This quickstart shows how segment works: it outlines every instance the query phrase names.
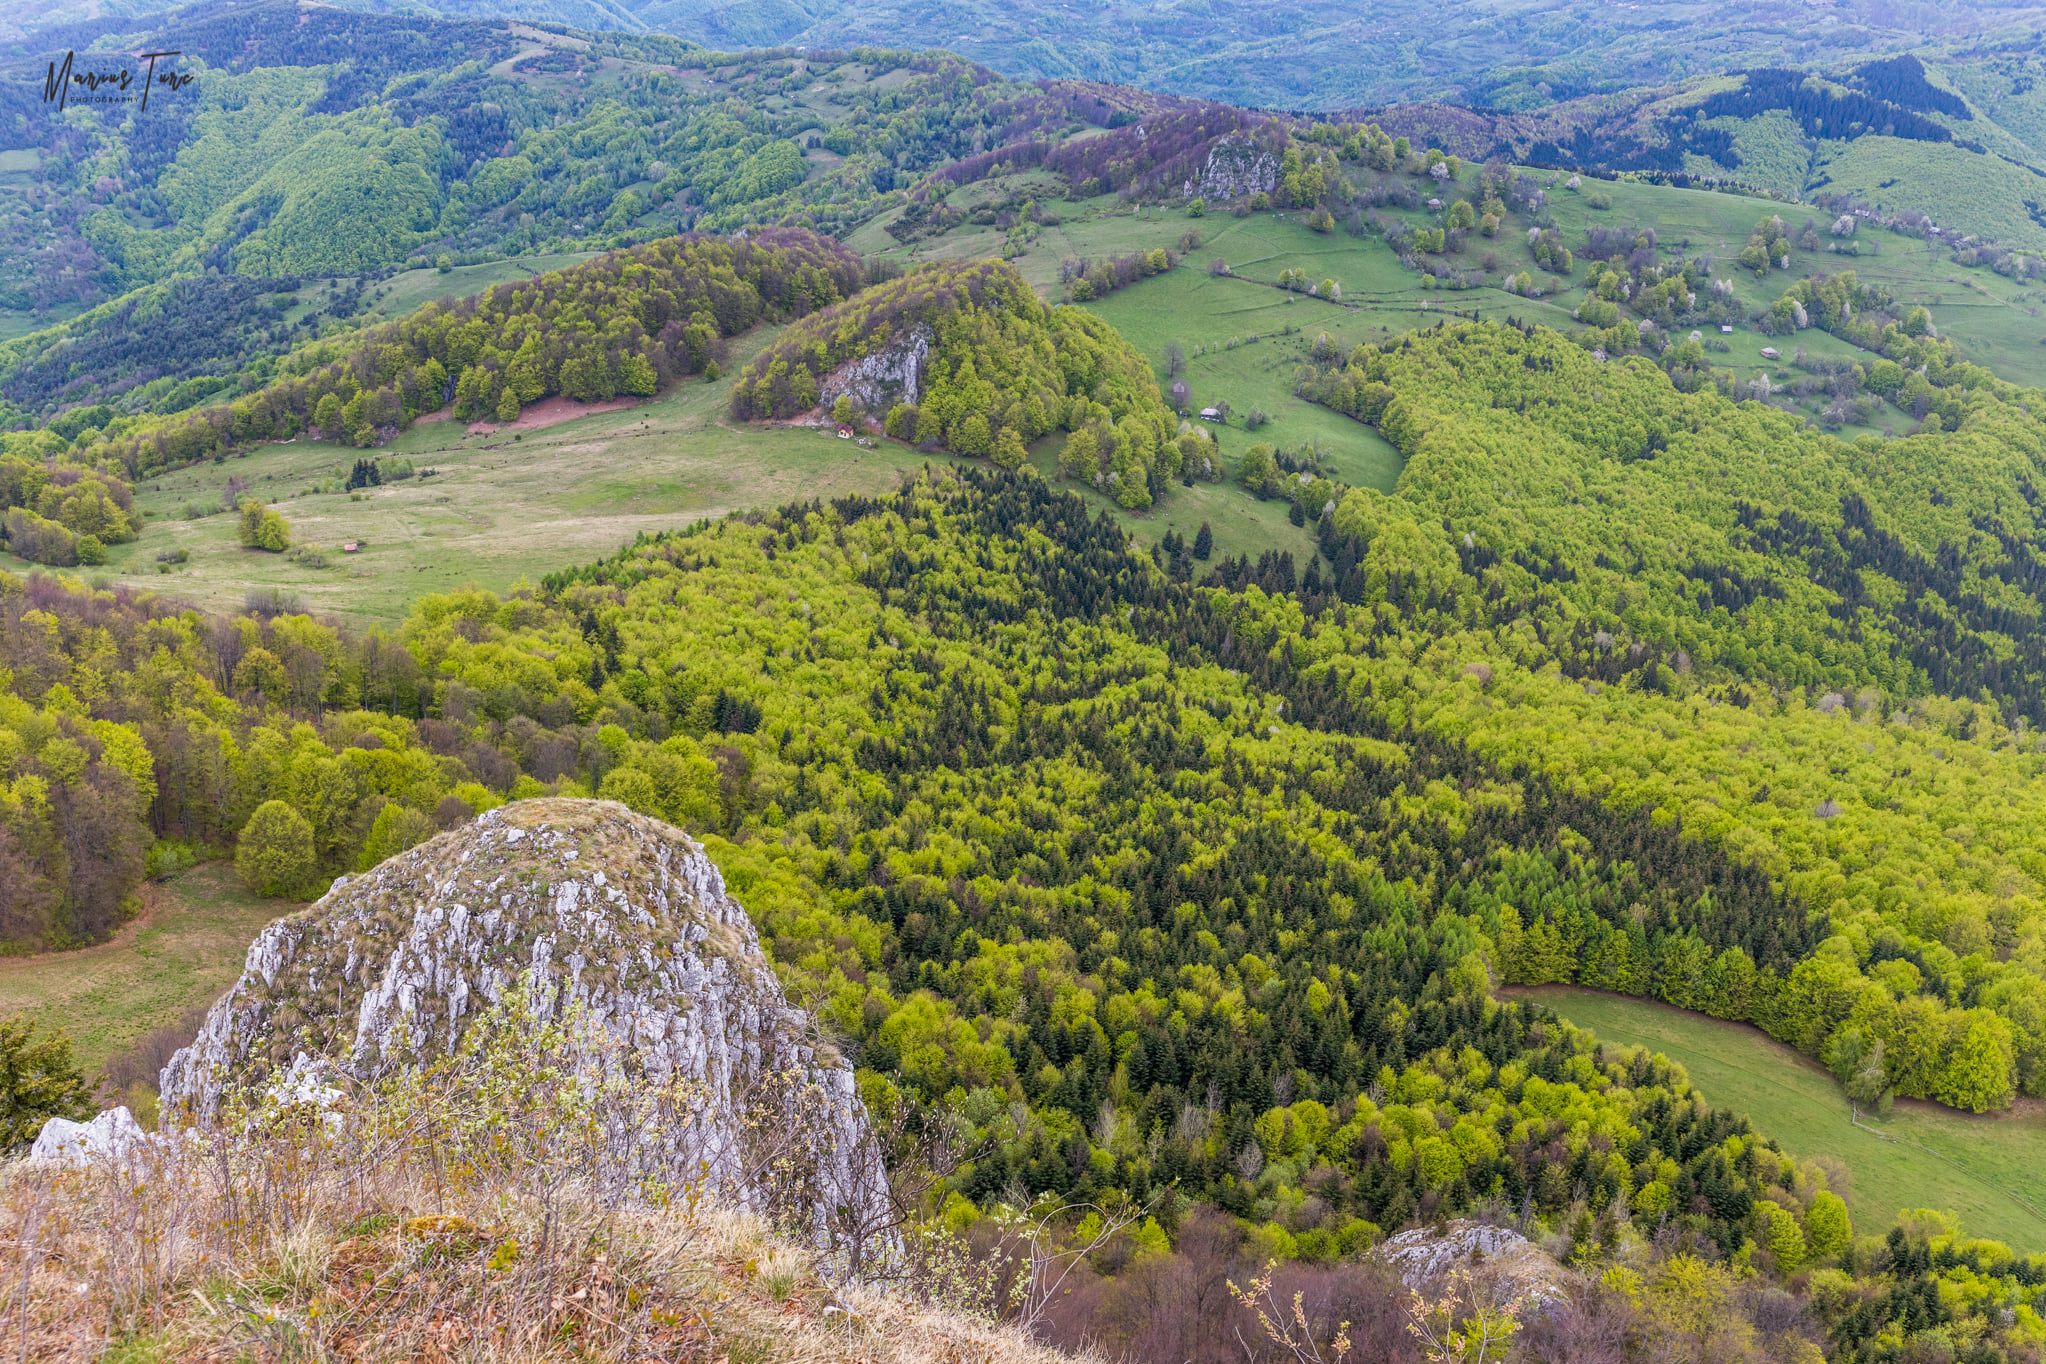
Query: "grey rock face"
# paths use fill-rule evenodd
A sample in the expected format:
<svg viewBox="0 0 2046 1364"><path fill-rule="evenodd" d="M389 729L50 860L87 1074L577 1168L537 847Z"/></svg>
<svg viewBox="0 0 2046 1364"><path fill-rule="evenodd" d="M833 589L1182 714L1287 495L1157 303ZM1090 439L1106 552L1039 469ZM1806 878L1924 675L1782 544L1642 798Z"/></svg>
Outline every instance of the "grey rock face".
<svg viewBox="0 0 2046 1364"><path fill-rule="evenodd" d="M1413 1227L1388 1238L1375 1252L1410 1288L1433 1290L1453 1269L1482 1267L1501 1278L1536 1310L1567 1299L1560 1265L1514 1229L1459 1219L1441 1227Z"/></svg>
<svg viewBox="0 0 2046 1364"><path fill-rule="evenodd" d="M885 413L895 402L919 403L934 337L928 328L918 327L893 338L876 351L841 366L820 383L821 405L827 410L842 393L868 412Z"/></svg>
<svg viewBox="0 0 2046 1364"><path fill-rule="evenodd" d="M120 1106L101 1113L87 1123L81 1123L59 1117L48 1119L34 1142L30 1155L32 1161L69 1165L81 1165L104 1159L121 1160L149 1139L127 1107Z"/></svg>
<svg viewBox="0 0 2046 1364"><path fill-rule="evenodd" d="M671 827L610 802L547 799L508 804L336 886L315 905L266 927L250 947L241 979L211 1010L196 1040L167 1064L160 1085L166 1112L203 1127L217 1120L227 1087L240 1086L327 1106L337 1085L365 1084L453 1051L468 1024L522 984L540 1023L577 1014L589 1036L603 1037L602 1065L619 1067L635 1086L695 1095L684 1118L626 1133L617 1158L639 1173L701 1179L717 1197L762 1208L769 1196L753 1177L762 1137L779 1142L780 1196L786 1197L792 1166L800 1204L819 1243L842 1240L846 1225L875 1226L886 1222L886 1186L878 1152L849 1067L788 1001L761 950L753 925L699 845Z"/></svg>
<svg viewBox="0 0 2046 1364"><path fill-rule="evenodd" d="M1274 152L1251 141L1225 137L1214 144L1198 180L1183 185L1183 198L1200 197L1213 202L1230 202L1260 192L1270 193L1277 186L1280 161Z"/></svg>

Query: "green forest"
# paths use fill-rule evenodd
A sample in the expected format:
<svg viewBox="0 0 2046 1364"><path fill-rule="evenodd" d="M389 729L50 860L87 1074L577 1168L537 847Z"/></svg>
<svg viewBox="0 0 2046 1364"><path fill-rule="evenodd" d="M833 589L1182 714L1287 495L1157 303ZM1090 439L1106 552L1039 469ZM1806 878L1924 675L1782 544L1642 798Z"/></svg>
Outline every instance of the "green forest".
<svg viewBox="0 0 2046 1364"><path fill-rule="evenodd" d="M1589 1263L1640 1237L1785 1275L1820 1265L1839 1289L1812 1304L1809 1329L1836 1357L1877 1359L1927 1332L1992 1351L2032 1330L2046 1266L1930 1222L1858 1243L1824 1177L1703 1103L1665 1066L1597 1060L1587 1040L1534 1008L1493 1002L1489 982L1539 974L1587 923L1629 918L1644 961L1693 957L1715 983L1742 963L1793 996L1825 930L1797 897L1647 809L1628 814L1447 733L1432 715L1399 718L1358 674L1321 657L1332 632L1372 631L1383 606L1323 605L1192 584L1128 548L1115 525L1035 478L993 472L932 477L893 497L808 506L652 539L528 594L428 597L394 637L345 638L299 616L212 621L165 604L14 578L5 581L8 921L13 932L104 933L147 866L225 846L252 887L287 895L380 859L510 796L592 792L701 832L787 972L855 1049L869 1107L970 1123L978 1155L947 1179L943 1215L963 1226L1012 1188L1088 1199L1119 1190L1151 1199L1163 1233L1206 1204L1245 1220L1267 1253L1308 1263L1339 1258L1409 1220L1488 1206L1518 1207L1566 1229ZM1755 1323L1739 1314L1708 1324L1658 1326L1674 1349L1755 1350Z"/></svg>
<svg viewBox="0 0 2046 1364"><path fill-rule="evenodd" d="M2040 985L2026 809L2037 759L2023 642L2038 629L2024 586L2035 570L2034 481L2046 438L2024 395L1976 371L1942 390L1963 409L1956 427L1895 442L1839 443L1790 418L1708 393L1684 394L1642 362L1600 361L1552 334L1463 325L1352 355L1323 383L1358 400L1408 458L1397 494L1352 491L1329 514L1332 533L1361 544L1357 597L1400 624L1401 646L1389 649L1352 625L1327 634L1325 656L1402 715L1625 807L1648 806L1700 837L1735 849L1833 927L1809 958L1768 963L1752 942L1724 961L1691 942L1674 962L1640 921L1590 924L1575 906L1516 905L1514 980L1581 980L1753 1020L1849 1075L1873 1066L1868 1085L1982 1111L2040 1089ZM1970 837L1958 838L1943 805L1968 812Z"/></svg>
<svg viewBox="0 0 2046 1364"><path fill-rule="evenodd" d="M1674 70L1627 15L1549 14L1519 43L1461 4L1439 21L1500 61L1403 49L1372 88L1400 97L1455 87L1495 102L1305 115L1081 80L1156 72L1154 28L1021 80L941 51L708 50L661 32L251 3L192 12L193 90L152 110L0 104L0 969L21 967L131 982L189 914L206 934L205 989L233 970L215 941L515 800L613 800L700 839L792 997L851 1065L921 1253L980 1254L1027 1212L1088 1249L1028 1331L1129 1359L1979 1364L2046 1359L2046 1244L1904 1184L1980 1132L2000 1180L2027 1157L2046 1090L2046 271L2023 195L1968 216L1947 173L1994 160L2022 187L2039 130L2023 33L1922 23L1917 55L1896 55L1887 13L1843 6L1828 44L1750 5L1714 20L1729 52ZM133 1011L81 1023L93 1076L73 1072L55 1009L0 1024L0 1115L12 1146L96 1096L157 1120L152 1076L199 1025L166 968ZM1443 1347L1372 1256L1404 1229L1519 1230L1573 1283L1569 1300L1501 1309L1502 1340ZM1316 1305L1246 1341L1240 1279L1264 1266ZM1564 1020L1697 1035L1700 1070ZM1871 1162L1812 1148L1833 1100L1857 1146L1938 1133ZM1181 89L1238 88L1215 64L1251 50L1189 37ZM62 36L103 52L156 21L103 15ZM1291 84L1299 107L1350 108L1319 57ZM1757 1104L1742 1068L1784 1063L1799 1081ZM721 6L711 28L790 20Z"/></svg>

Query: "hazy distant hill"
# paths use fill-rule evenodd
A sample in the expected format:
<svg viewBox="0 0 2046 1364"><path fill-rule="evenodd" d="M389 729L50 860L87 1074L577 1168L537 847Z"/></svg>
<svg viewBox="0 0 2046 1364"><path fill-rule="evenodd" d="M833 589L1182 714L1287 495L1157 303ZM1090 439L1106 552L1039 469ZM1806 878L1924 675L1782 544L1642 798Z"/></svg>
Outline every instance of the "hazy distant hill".
<svg viewBox="0 0 2046 1364"><path fill-rule="evenodd" d="M710 0L351 0L350 8L459 17L544 19L585 28L664 31L719 48L877 44L946 48L1014 76L1105 80L1255 105L1318 109L1430 99L1502 109L1527 109L1570 97L1765 66L1826 67L1846 59L1904 51L1931 41L2002 31L2017 35L2046 21L2046 8L2016 0L1898 3L1881 0L1730 0L1722 5L1669 0L1622 6L1591 0L1375 0L1159 0L1077 4L1038 0ZM93 17L175 9L149 0L5 0L0 5L0 35L49 29Z"/></svg>
<svg viewBox="0 0 2046 1364"><path fill-rule="evenodd" d="M853 220L876 196L995 142L1018 118L1086 122L1046 95L944 54L874 53L822 60L714 57L671 35L545 31L501 21L386 16L258 2L122 23L115 50L174 47L196 84L141 107L76 104L59 114L25 81L0 93L0 310L79 308L173 276L211 271L288 281L383 273L408 265L460 265L541 251L597 250L697 226L713 230L802 214L827 229ZM45 42L82 41L83 34L55 32Z"/></svg>
<svg viewBox="0 0 2046 1364"><path fill-rule="evenodd" d="M1475 157L1496 155L1543 165L1653 172L1809 200L1839 196L1959 234L1985 236L2015 247L2046 246L2046 48L2032 34L1960 44L1948 49L1847 64L1823 76L1775 67L1608 95L1583 96L1532 112L1487 113L1438 102L1380 110L1379 120L1417 140Z"/></svg>

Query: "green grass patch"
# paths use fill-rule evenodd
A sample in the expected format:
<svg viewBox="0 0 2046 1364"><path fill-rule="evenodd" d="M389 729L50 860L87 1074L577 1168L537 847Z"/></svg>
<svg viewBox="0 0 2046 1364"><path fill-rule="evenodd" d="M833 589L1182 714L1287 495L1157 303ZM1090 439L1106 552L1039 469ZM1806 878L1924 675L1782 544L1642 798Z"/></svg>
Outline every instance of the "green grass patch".
<svg viewBox="0 0 2046 1364"><path fill-rule="evenodd" d="M1579 248L1587 226L1655 228L1662 250L1715 259L1715 276L1731 279L1744 306L1766 308L1800 277L1849 271L1892 292L1901 306L1924 305L1963 355L2015 383L2046 387L2046 285L2017 283L1988 269L1957 264L1948 247L1865 224L1853 240L1854 255L1835 253L1828 229L1832 216L1814 207L1737 194L1623 181L1585 181L1582 192L1551 189L1549 207L1568 244ZM1789 270L1772 270L1759 280L1735 261L1757 222L1771 215L1780 215L1796 236L1808 221L1818 227L1820 249L1794 248ZM1796 344L1818 351L1817 333L1811 331L1772 341L1788 354ZM1587 198L1594 190L1611 198L1612 207L1603 211L1591 208ZM1849 144L1853 149L1896 140L1872 138ZM1912 142L1900 145L1923 152L1938 145ZM1977 164L1986 159L1947 148Z"/></svg>
<svg viewBox="0 0 2046 1364"><path fill-rule="evenodd" d="M401 317L430 302L468 296L501 283L522 280L587 260L600 253L588 251L541 253L454 267L444 272L430 267L405 270L392 276L373 288L365 321L381 321Z"/></svg>
<svg viewBox="0 0 2046 1364"><path fill-rule="evenodd" d="M110 1059L155 1029L175 1022L192 1008L210 1004L236 980L249 943L264 925L299 906L247 893L225 863L207 863L146 888L143 915L105 944L66 952L0 959L0 1017L28 1016L41 1025L59 1028L71 1038L77 1060L90 1077Z"/></svg>
<svg viewBox="0 0 2046 1364"><path fill-rule="evenodd" d="M1955 1213L1969 1232L2001 1239L2024 1252L2046 1251L2046 1199L2038 1175L2046 1166L2046 1115L2035 1101L1999 1116L1975 1116L1925 1103L1900 1102L1887 1120L1863 1114L1857 1123L1842 1089L1822 1067L1750 1026L1726 1022L1654 1002L1570 987L1554 986L1508 993L1545 1004L1572 1023L1591 1030L1605 1043L1645 1046L1681 1064L1710 1102L1739 1113L1797 1157L1829 1161L1845 1173L1844 1186L1835 1189L1848 1199L1860 1233L1884 1231L1902 1209L1932 1207Z"/></svg>
<svg viewBox="0 0 2046 1364"><path fill-rule="evenodd" d="M1123 525L1133 541L1147 550L1175 530L1191 544L1202 524L1208 524L1214 541L1210 561L1193 565L1198 580L1216 561L1237 555L1253 559L1268 551L1277 550L1292 553L1297 570L1302 573L1319 549L1310 530L1290 524L1287 502L1278 499L1258 500L1234 482L1173 484L1168 494L1150 508L1137 512L1129 511L1100 489L1059 478L1056 457L1063 437L1053 436L1038 443L1031 453L1031 466L1061 489L1073 491L1096 512L1106 512Z"/></svg>
<svg viewBox="0 0 2046 1364"><path fill-rule="evenodd" d="M891 442L869 450L820 430L740 425L725 415L730 377L714 383L687 381L637 407L595 412L547 428L474 435L454 420L418 423L385 449L370 453L316 440L274 444L153 478L137 487L137 502L148 518L139 540L111 548L107 567L84 571L91 580L129 581L213 609L240 609L251 591L279 591L310 609L358 624L399 621L419 595L473 585L498 590L610 554L642 532L677 528L701 519L807 499L886 491L925 457ZM286 516L296 545L319 551L326 563L321 568L239 546L234 517L221 513L184 520L184 507L220 503L230 476ZM337 483L364 454L399 455L438 473L352 494L310 490ZM159 574L159 555L184 550L188 558ZM29 567L1 554L0 563L19 572Z"/></svg>
<svg viewBox="0 0 2046 1364"><path fill-rule="evenodd" d="M1956 144L1871 136L1844 142L1830 141L1819 144L1812 187L1847 192L1883 210L1919 209L1940 225L1979 234L2013 247L2046 251L2046 229L2028 211L2026 201L2039 202L2046 183L2028 168L1998 157L1970 151Z"/></svg>

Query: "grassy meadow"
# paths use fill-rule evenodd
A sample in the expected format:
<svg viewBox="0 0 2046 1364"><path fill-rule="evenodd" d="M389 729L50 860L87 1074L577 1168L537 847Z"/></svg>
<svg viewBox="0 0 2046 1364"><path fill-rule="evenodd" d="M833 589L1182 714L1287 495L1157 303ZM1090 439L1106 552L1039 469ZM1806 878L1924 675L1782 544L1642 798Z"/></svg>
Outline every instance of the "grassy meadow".
<svg viewBox="0 0 2046 1364"><path fill-rule="evenodd" d="M1921 209L1942 226L1959 226L2016 248L2046 251L2046 229L2028 212L2027 201L2039 202L2042 190L2037 172L1999 156L1974 153L1956 144L1871 136L1848 141L1823 142L1814 161L1812 186L1849 193L1884 210Z"/></svg>
<svg viewBox="0 0 2046 1364"><path fill-rule="evenodd" d="M81 1069L91 1078L112 1058L156 1029L174 1024L195 1008L209 1005L237 978L250 941L261 928L298 905L254 896L241 887L226 863L206 863L144 888L144 912L106 943L58 954L0 958L0 1017L28 1016L40 1025L59 1028L69 1036Z"/></svg>
<svg viewBox="0 0 2046 1364"><path fill-rule="evenodd" d="M523 280L537 274L555 271L591 258L598 253L585 251L542 253L452 267L446 271L427 267L405 270L379 282L369 293L366 321L378 322L399 318L433 301L465 297L502 283Z"/></svg>
<svg viewBox="0 0 2046 1364"><path fill-rule="evenodd" d="M868 450L819 430L732 425L724 413L730 377L714 383L686 382L639 406L595 412L549 427L471 435L462 422L420 422L377 455L400 456L436 473L356 493L314 490L341 487L360 450L315 440L276 444L149 479L137 487L137 501L148 518L139 540L111 548L107 567L83 571L94 580L129 581L214 609L238 609L252 590L277 590L317 612L359 624L400 620L418 595L474 585L494 589L608 555L638 535L754 507L888 489L925 458L892 442ZM220 507L230 477L278 510L292 525L294 542L325 557L321 567L239 546L235 516L220 510L191 517L188 511ZM189 557L159 573L160 556L180 551ZM0 566L24 572L30 566L0 554Z"/></svg>
<svg viewBox="0 0 2046 1364"><path fill-rule="evenodd" d="M2022 1252L2046 1251L2046 1196L2037 1175L2046 1165L2046 1114L2031 1100L2009 1115L1975 1116L1921 1102L1901 1101L1886 1120L1864 1112L1857 1121L1841 1088L1822 1067L1750 1026L1717 1020L1660 1003L1571 987L1553 986L1507 992L1548 1006L1571 1023L1592 1030L1604 1043L1644 1046L1681 1064L1709 1101L1741 1114L1793 1155L1826 1161L1837 1190L1848 1200L1859 1232L1882 1231L1906 1208L1933 1207L1956 1213L1969 1233L2001 1239Z"/></svg>
<svg viewBox="0 0 2046 1364"><path fill-rule="evenodd" d="M1853 238L1854 255L1833 253L1827 229L1831 216L1811 207L1736 194L1629 182L1586 182L1578 192L1552 188L1548 204L1567 242L1576 248L1587 227L1655 226L1661 247L1693 256L1708 254L1725 263L1716 273L1732 280L1744 305L1767 307L1798 277L1852 271L1863 281L1883 286L1904 305L1925 305L1965 358L1984 364L2011 382L2046 387L2046 284L2021 285L1987 269L1956 264L1948 247L1867 225ZM1817 252L1794 246L1789 270L1773 270L1761 280L1733 262L1757 222L1771 214L1781 215L1796 235L1808 220L1817 223L1823 243ZM1817 353L1827 334L1810 330L1773 342L1788 353L1800 345ZM1610 200L1610 208L1594 208L1591 197L1595 191Z"/></svg>
<svg viewBox="0 0 2046 1364"><path fill-rule="evenodd" d="M1570 330L1588 285L1583 265L1566 281L1537 268L1517 214L1494 239L1474 234L1445 259L1459 271L1488 281L1474 288L1451 289L1404 267L1381 239L1312 232L1290 212L1235 215L1217 211L1194 220L1175 207L1120 204L1113 195L1065 201L1055 176L1033 171L998 176L952 191L947 201L969 217L943 234L904 245L886 234L890 213L863 225L849 240L858 250L908 266L932 260L1005 255L1046 297L1062 298L1061 263L1180 245L1189 230L1200 236L1174 270L1087 305L1116 324L1161 367L1164 342L1179 339L1189 354L1188 380L1196 406L1224 398L1239 415L1258 405L1275 419L1261 437L1288 449L1319 440L1354 482L1388 488L1398 472L1396 456L1361 427L1312 410L1291 396L1291 376L1300 354L1320 330L1347 344L1389 337L1458 314L1523 320ZM1828 215L1808 207L1744 194L1587 179L1574 191L1560 172L1536 171L1549 190L1545 213L1576 251L1589 228L1654 228L1664 253L1712 257L1746 308L1766 308L1798 277L1851 270L1891 291L1903 305L1924 304L1963 354L2015 382L2046 387L2046 285L2024 285L1951 260L1947 248L1866 226L1847 255L1832 250ZM1739 381L1767 372L1777 384L1796 378L1795 356L1868 358L1820 330L1773 338L1740 325L1709 358ZM1796 233L1810 220L1822 231L1819 250L1793 249L1790 267L1758 278L1733 263L1758 221L1779 213ZM1271 291L1262 296L1207 273L1211 260L1224 260L1237 284L1272 285L1282 269L1294 266L1341 284L1339 304ZM1013 242L1000 227L970 219L976 209L1015 205L1034 198L1054 221ZM1842 433L1906 434L1916 426L1909 414L1887 407L1867 426ZM1498 284L1525 268L1552 289L1543 299L1510 295ZM1386 208L1385 216L1423 225L1436 221L1427 211ZM1456 193L1475 197L1480 172L1467 167ZM1816 419L1822 402L1777 400ZM1758 354L1764 345L1784 352L1773 365ZM1359 172L1360 190L1377 177Z"/></svg>

